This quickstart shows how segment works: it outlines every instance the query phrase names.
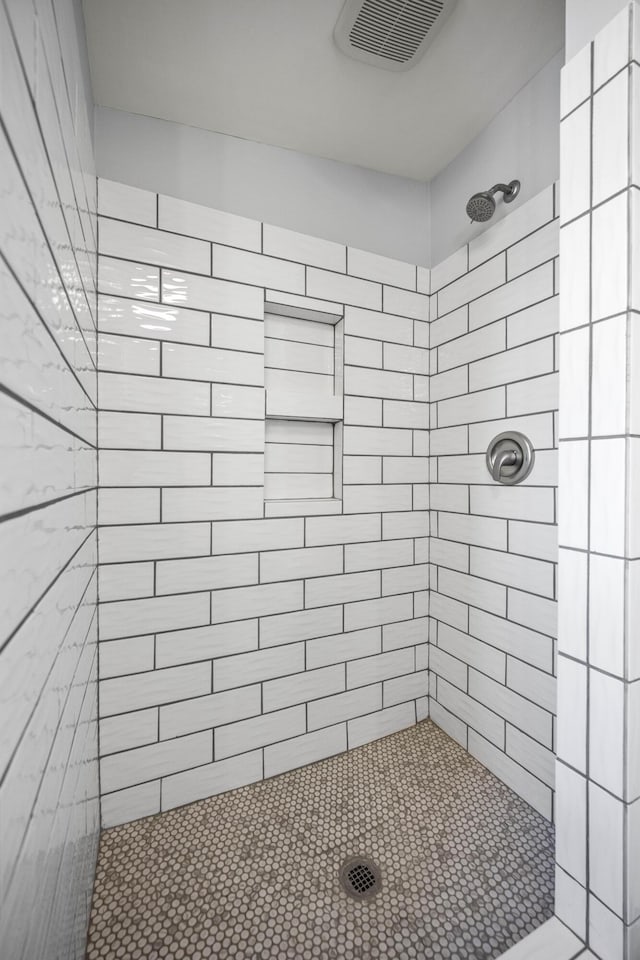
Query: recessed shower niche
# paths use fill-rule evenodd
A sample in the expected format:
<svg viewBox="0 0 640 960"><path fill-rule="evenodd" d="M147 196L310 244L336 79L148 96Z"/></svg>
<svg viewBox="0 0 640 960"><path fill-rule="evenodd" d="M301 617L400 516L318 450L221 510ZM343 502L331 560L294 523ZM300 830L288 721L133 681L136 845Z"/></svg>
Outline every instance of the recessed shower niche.
<svg viewBox="0 0 640 960"><path fill-rule="evenodd" d="M266 402L265 445L265 516L278 516L340 513L342 509L343 355L344 351L342 309L341 305L276 294L285 303L268 300L265 304L265 380Z"/></svg>

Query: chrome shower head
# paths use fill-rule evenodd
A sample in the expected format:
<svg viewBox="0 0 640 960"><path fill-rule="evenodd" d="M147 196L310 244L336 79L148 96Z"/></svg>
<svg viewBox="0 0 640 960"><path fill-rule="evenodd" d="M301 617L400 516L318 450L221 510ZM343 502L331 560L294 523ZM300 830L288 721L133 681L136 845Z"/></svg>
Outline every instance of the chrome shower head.
<svg viewBox="0 0 640 960"><path fill-rule="evenodd" d="M486 222L492 217L495 211L496 203L494 197L495 192L502 192L506 203L512 202L518 194L520 189L520 181L514 180L507 185L503 184L497 184L488 191L474 194L467 203L466 211L471 220L477 222Z"/></svg>
<svg viewBox="0 0 640 960"><path fill-rule="evenodd" d="M490 192L481 192L473 195L468 202L466 208L466 212L472 221L477 222L484 222L490 219L495 211L495 201Z"/></svg>

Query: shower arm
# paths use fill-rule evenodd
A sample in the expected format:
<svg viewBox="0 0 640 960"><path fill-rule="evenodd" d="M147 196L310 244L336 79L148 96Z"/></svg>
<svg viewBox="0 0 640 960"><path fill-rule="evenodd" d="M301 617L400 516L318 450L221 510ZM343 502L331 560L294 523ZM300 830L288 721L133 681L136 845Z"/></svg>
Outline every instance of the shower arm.
<svg viewBox="0 0 640 960"><path fill-rule="evenodd" d="M505 203L509 203L513 201L519 192L519 185L518 181L513 181L509 184L499 183L494 185L487 193L491 196L498 192L503 192L503 199Z"/></svg>

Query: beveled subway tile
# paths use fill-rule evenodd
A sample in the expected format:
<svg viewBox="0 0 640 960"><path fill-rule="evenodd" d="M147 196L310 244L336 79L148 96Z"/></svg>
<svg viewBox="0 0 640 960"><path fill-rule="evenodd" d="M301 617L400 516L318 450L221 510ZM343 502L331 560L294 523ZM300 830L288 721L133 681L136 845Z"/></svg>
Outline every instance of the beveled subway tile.
<svg viewBox="0 0 640 960"><path fill-rule="evenodd" d="M102 825L105 829L143 817L150 816L160 812L160 781L149 781L149 782L111 793L105 793L100 800Z"/></svg>
<svg viewBox="0 0 640 960"><path fill-rule="evenodd" d="M625 439L599 439L591 442L590 480L590 527L591 533L590 550L623 557L625 549L625 476L619 465L625 462Z"/></svg>
<svg viewBox="0 0 640 960"><path fill-rule="evenodd" d="M307 270L307 284L306 293L312 297L317 297L377 311L382 310L382 288L381 284L342 275L310 266Z"/></svg>
<svg viewBox="0 0 640 960"><path fill-rule="evenodd" d="M191 593L180 595L119 601L101 604L100 613L101 640L106 640L133 635L202 625L210 622L210 608L209 595L205 593Z"/></svg>
<svg viewBox="0 0 640 960"><path fill-rule="evenodd" d="M231 790L239 788L256 780L262 771L262 750L256 750L249 753L204 765L162 778L162 810L168 810Z"/></svg>
<svg viewBox="0 0 640 960"><path fill-rule="evenodd" d="M258 715L261 710L261 694L260 685L244 686L241 700L233 691L212 694L161 706L159 710L159 740L171 739L191 733L205 730Z"/></svg>
<svg viewBox="0 0 640 960"><path fill-rule="evenodd" d="M518 206L506 217L496 223L469 244L469 268L473 268L511 246L542 226L553 218L553 186L549 186L527 202Z"/></svg>
<svg viewBox="0 0 640 960"><path fill-rule="evenodd" d="M100 481L106 486L179 486L204 485L209 483L211 478L211 457L204 453L184 453L159 451L111 450L102 450L99 455Z"/></svg>
<svg viewBox="0 0 640 960"><path fill-rule="evenodd" d="M561 222L565 223L585 212L590 204L591 127L589 103L585 103L561 121L560 179L562 184L560 203Z"/></svg>
<svg viewBox="0 0 640 960"><path fill-rule="evenodd" d="M159 377L150 377L106 372L99 375L99 384L102 409L147 413L166 413L202 415L207 416L210 412L210 391L208 385Z"/></svg>
<svg viewBox="0 0 640 960"><path fill-rule="evenodd" d="M455 280L467 272L468 266L468 250L467 246L463 246L431 269L431 294L435 293L441 288Z"/></svg>
<svg viewBox="0 0 640 960"><path fill-rule="evenodd" d="M473 637L454 628L444 623L438 623L438 629L437 648L458 659L462 662L495 680L502 682L506 674L506 660L505 653L491 645L477 640Z"/></svg>
<svg viewBox="0 0 640 960"><path fill-rule="evenodd" d="M103 758L100 763L101 782L106 793L135 785L141 776L149 780L187 768L210 762L212 758L212 743L211 732L195 734L185 737L149 745L122 753Z"/></svg>
<svg viewBox="0 0 640 960"><path fill-rule="evenodd" d="M505 321L501 319L494 323L453 340L440 346L437 351L439 372L506 350L506 328Z"/></svg>
<svg viewBox="0 0 640 960"><path fill-rule="evenodd" d="M411 509L413 500L411 484L389 484L358 485L346 487L343 492L344 513L359 513L363 511L367 512L378 513L385 511L405 511Z"/></svg>
<svg viewBox="0 0 640 960"><path fill-rule="evenodd" d="M414 702L394 706L366 716L356 718L348 721L348 733L350 745L357 746L404 729L415 722L415 711Z"/></svg>
<svg viewBox="0 0 640 960"><path fill-rule="evenodd" d="M156 227L157 203L157 195L149 191L127 185L104 178L98 178L98 213L104 217L111 217L153 227Z"/></svg>
<svg viewBox="0 0 640 960"><path fill-rule="evenodd" d="M130 638L118 639L100 643L99 648L100 678L105 679L111 677L147 672L154 669L154 635L144 635Z"/></svg>
<svg viewBox="0 0 640 960"><path fill-rule="evenodd" d="M288 677L279 677L265 682L262 687L263 705L264 711L268 712L301 703L307 703L322 697L341 692L345 689L345 672L344 665L340 663L316 669L306 669L302 672Z"/></svg>
<svg viewBox="0 0 640 960"><path fill-rule="evenodd" d="M143 300L160 301L160 273L159 268L100 255L98 262L98 289L101 294L110 294Z"/></svg>
<svg viewBox="0 0 640 960"><path fill-rule="evenodd" d="M481 327L529 306L533 303L546 299L554 294L553 281L554 272L552 263L546 263L500 286L471 303L469 309L469 325L471 330Z"/></svg>
<svg viewBox="0 0 640 960"><path fill-rule="evenodd" d="M121 489L107 489L101 488L98 492L98 521L101 526L144 523L160 523L160 489L135 489L131 488Z"/></svg>
<svg viewBox="0 0 640 960"><path fill-rule="evenodd" d="M557 220L548 223L508 249L507 254L507 279L510 280L557 256L559 252L559 224Z"/></svg>
<svg viewBox="0 0 640 960"><path fill-rule="evenodd" d="M381 652L381 627L373 627L366 629L312 638L306 642L306 661L307 669L313 669L332 664L341 664L346 661L372 655Z"/></svg>
<svg viewBox="0 0 640 960"><path fill-rule="evenodd" d="M404 594L400 595L347 603L344 612L344 628L348 631L405 620L413 616L413 594Z"/></svg>
<svg viewBox="0 0 640 960"><path fill-rule="evenodd" d="M582 216L575 221L561 227L560 236L560 254L559 261L560 283L563 293L562 310L560 314L560 330L563 331L588 324L590 317L590 290L591 216Z"/></svg>
<svg viewBox="0 0 640 960"><path fill-rule="evenodd" d="M211 659L257 649L258 645L258 621L254 619L228 624L214 625L164 632L156 636L156 668L172 666Z"/></svg>
<svg viewBox="0 0 640 960"><path fill-rule="evenodd" d="M485 389L494 386L535 377L552 372L554 367L554 349L553 338L548 337L526 345L511 348L506 351L469 364L469 389L473 391Z"/></svg>
<svg viewBox="0 0 640 960"><path fill-rule="evenodd" d="M557 749L557 756L579 772L586 773L587 747L587 667L561 655L558 659L557 670L558 674Z"/></svg>
<svg viewBox="0 0 640 960"><path fill-rule="evenodd" d="M261 386L264 382L264 360L260 354L248 353L237 351L179 344L166 344L163 348L163 375L167 377L182 378L189 380L198 380Z"/></svg>
<svg viewBox="0 0 640 960"><path fill-rule="evenodd" d="M464 274L437 293L438 318L473 300L490 290L503 284L506 278L506 258L504 254L499 254Z"/></svg>
<svg viewBox="0 0 640 960"><path fill-rule="evenodd" d="M211 521L254 518L263 516L264 502L263 489L259 487L236 488L206 487L166 488L162 490L162 500L163 522Z"/></svg>
<svg viewBox="0 0 640 960"><path fill-rule="evenodd" d="M590 738L588 745L589 771L590 779L618 797L624 797L624 775L625 687L624 681L606 675L597 670L591 669L589 677L589 721L592 729L598 729L598 738Z"/></svg>
<svg viewBox="0 0 640 960"><path fill-rule="evenodd" d="M589 783L589 888L597 897L619 916L624 913L624 866L623 862L624 838L624 804L600 788L595 783Z"/></svg>
<svg viewBox="0 0 640 960"><path fill-rule="evenodd" d="M412 291L416 291L416 267L411 264L395 259L355 248L348 247L348 273L353 276L399 287ZM402 314L403 310L391 311Z"/></svg>
<svg viewBox="0 0 640 960"><path fill-rule="evenodd" d="M628 95L629 81L627 75L624 71L596 93L593 99L593 205L598 204L627 187L628 181L628 144L629 136Z"/></svg>
<svg viewBox="0 0 640 960"><path fill-rule="evenodd" d="M334 242L314 237L265 223L263 227L263 250L264 254L315 266L338 272L345 272L346 266L346 246Z"/></svg>
<svg viewBox="0 0 640 960"><path fill-rule="evenodd" d="M252 320L240 317L236 317L219 314L213 314L211 318L211 346L231 350L260 353L264 352L264 322L259 320Z"/></svg>
<svg viewBox="0 0 640 960"><path fill-rule="evenodd" d="M210 274L210 245L206 242L155 229L102 216L99 222L101 255L116 257L176 269L190 270L195 273Z"/></svg>
<svg viewBox="0 0 640 960"><path fill-rule="evenodd" d="M504 585L444 568L439 571L438 582L438 591L451 598L503 617L506 613L506 589Z"/></svg>
<svg viewBox="0 0 640 960"><path fill-rule="evenodd" d="M300 705L252 719L242 721L218 728L216 733L215 756L217 760L296 736L305 733L305 707Z"/></svg>
<svg viewBox="0 0 640 960"><path fill-rule="evenodd" d="M100 446L103 450L108 448L119 449L154 449L159 450L161 445L161 416L156 414L133 413L104 411L98 413L98 433Z"/></svg>
<svg viewBox="0 0 640 960"><path fill-rule="evenodd" d="M98 298L98 326L101 331L117 334L132 335L158 340L164 340L205 345L209 344L209 315L201 311L183 309L175 306L147 303L122 297L117 297L100 294Z"/></svg>
<svg viewBox="0 0 640 960"><path fill-rule="evenodd" d="M99 530L100 558L102 563L149 560L206 555L210 553L210 525L206 523L181 524L162 523L134 524L119 525L104 527Z"/></svg>
<svg viewBox="0 0 640 960"><path fill-rule="evenodd" d="M433 647L429 653L430 667L432 674L442 679L467 693L468 679L468 667L466 663L454 656L449 655L448 653L439 647Z"/></svg>
<svg viewBox="0 0 640 960"><path fill-rule="evenodd" d="M511 348L541 337L557 333L559 328L559 297L556 295L517 312L507 318L507 347Z"/></svg>
<svg viewBox="0 0 640 960"><path fill-rule="evenodd" d="M156 563L156 574L155 591L157 595L170 594L248 585L258 583L258 556L254 554L239 554L229 557L205 557L160 561Z"/></svg>
<svg viewBox="0 0 640 960"><path fill-rule="evenodd" d="M595 209L592 214L592 271L591 275L592 297L592 320L597 320L601 318L624 312L627 307L627 287L628 279L627 256L627 194L620 194Z"/></svg>
<svg viewBox="0 0 640 960"><path fill-rule="evenodd" d="M154 707L125 714L102 718L99 731L101 756L105 756L110 753L128 749L158 741L158 709Z"/></svg>
<svg viewBox="0 0 640 960"><path fill-rule="evenodd" d="M364 309L356 306L346 305L345 310L345 334L391 342L413 345L413 323L411 319L379 312L378 310Z"/></svg>
<svg viewBox="0 0 640 960"><path fill-rule="evenodd" d="M347 741L345 724L339 724L314 733L309 733L268 746L264 749L265 776L270 777L294 768L319 761L327 757L343 752L346 748Z"/></svg>
<svg viewBox="0 0 640 960"><path fill-rule="evenodd" d="M125 373L160 375L160 346L156 341L131 337L121 337L111 334L100 334L97 339L97 360L99 369Z"/></svg>
<svg viewBox="0 0 640 960"><path fill-rule="evenodd" d="M413 400L413 381L410 373L370 370L359 367L347 366L345 372L345 393L353 395L392 399Z"/></svg>
<svg viewBox="0 0 640 960"><path fill-rule="evenodd" d="M262 320L264 315L263 291L259 288L235 282L190 274L181 274L172 270L162 270L162 302L168 304Z"/></svg>
<svg viewBox="0 0 640 960"><path fill-rule="evenodd" d="M303 265L214 243L212 247L212 276L254 285L286 291L296 294L305 294L305 269Z"/></svg>
<svg viewBox="0 0 640 960"><path fill-rule="evenodd" d="M98 571L99 583L99 597L101 601L130 599L154 595L154 564L150 561L131 563L101 564Z"/></svg>
<svg viewBox="0 0 640 960"><path fill-rule="evenodd" d="M480 732L482 736L502 749L505 741L505 723L503 719L463 691L448 682L443 678L438 678L438 700L450 713L460 718L472 729Z"/></svg>
<svg viewBox="0 0 640 960"><path fill-rule="evenodd" d="M589 431L589 395L591 379L590 362L590 331L587 326L579 329L563 333L560 337L560 358L559 363L562 374L559 379L559 434L562 439L585 437ZM603 398L599 400L601 407L607 401Z"/></svg>
<svg viewBox="0 0 640 960"><path fill-rule="evenodd" d="M200 416L196 417L182 416L165 416L163 420L163 444L165 450L181 450L223 452L262 453L264 449L264 422L257 420Z"/></svg>
<svg viewBox="0 0 640 960"><path fill-rule="evenodd" d="M372 426L382 426L382 413L383 403L381 399L370 398L350 397L348 396L344 398L344 425Z"/></svg>
<svg viewBox="0 0 640 960"><path fill-rule="evenodd" d="M311 547L300 549L267 551L260 554L260 582L265 583L286 580L303 577L315 577L339 573L343 573L343 549L339 546L329 546L325 547Z"/></svg>
<svg viewBox="0 0 640 960"><path fill-rule="evenodd" d="M587 44L573 57L565 65L561 73L561 117L565 116L589 97L591 92L591 45Z"/></svg>
<svg viewBox="0 0 640 960"><path fill-rule="evenodd" d="M528 436L536 450L548 450L554 447L553 424L553 412L544 413L521 417L511 417L507 419L495 420L485 423L469 423L469 453L485 453L490 441L498 433L502 433L506 430L518 430Z"/></svg>
<svg viewBox="0 0 640 960"><path fill-rule="evenodd" d="M415 293L384 284L383 293L383 311L397 315L410 317L416 320L428 321L429 297L420 293Z"/></svg>
<svg viewBox="0 0 640 960"><path fill-rule="evenodd" d="M517 610L509 611L510 619L505 619L477 609L470 609L469 614L469 635L493 646L507 654L510 654L540 669L551 672L553 665L553 644L550 637L536 632L539 627L547 625L540 622L534 623L533 613L528 618L529 626L524 626L514 621L513 613L517 614Z"/></svg>
<svg viewBox="0 0 640 960"><path fill-rule="evenodd" d="M261 238L261 226L260 222L176 198L160 195L158 199L158 224L160 228L215 242L252 250L260 250Z"/></svg>
<svg viewBox="0 0 640 960"><path fill-rule="evenodd" d="M186 666L178 666L162 670L155 670L143 675L139 674L129 677L121 677L100 682L100 716L108 716L142 709L160 704L211 693L211 672L209 664L206 669L200 664L191 664Z"/></svg>
<svg viewBox="0 0 640 960"><path fill-rule="evenodd" d="M625 5L624 9L619 12L596 36L594 44L594 67L593 86L595 91L628 63L630 47L630 14L629 7Z"/></svg>

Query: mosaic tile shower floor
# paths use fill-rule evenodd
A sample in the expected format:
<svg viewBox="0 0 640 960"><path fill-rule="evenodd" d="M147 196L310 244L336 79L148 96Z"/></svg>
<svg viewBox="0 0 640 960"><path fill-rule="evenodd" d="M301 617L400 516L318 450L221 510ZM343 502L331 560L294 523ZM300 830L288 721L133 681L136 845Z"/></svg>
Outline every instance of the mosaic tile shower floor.
<svg viewBox="0 0 640 960"><path fill-rule="evenodd" d="M345 958L480 960L495 958L553 914L553 830L550 824L428 720L417 726L319 763L237 790L102 833L87 954L88 960L215 958L219 960ZM338 880L341 863L353 854L372 857L382 869L382 891L371 901L356 901L344 894Z"/></svg>

